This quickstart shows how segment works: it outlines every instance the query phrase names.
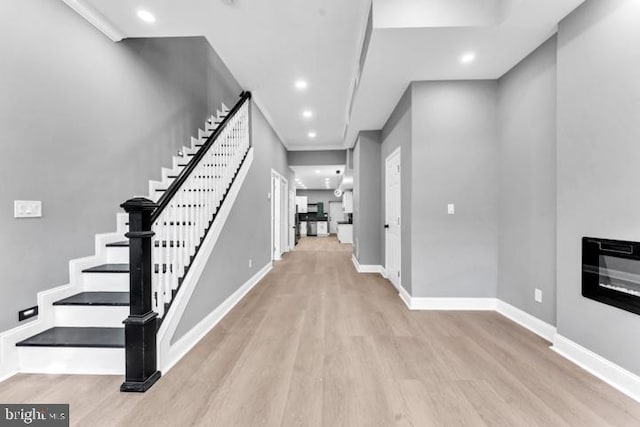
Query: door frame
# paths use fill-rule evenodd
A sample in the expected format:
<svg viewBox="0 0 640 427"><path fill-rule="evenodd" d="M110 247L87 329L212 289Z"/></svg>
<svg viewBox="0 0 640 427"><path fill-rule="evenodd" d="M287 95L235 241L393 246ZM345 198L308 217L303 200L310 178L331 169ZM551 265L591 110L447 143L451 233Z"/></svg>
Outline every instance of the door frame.
<svg viewBox="0 0 640 427"><path fill-rule="evenodd" d="M388 175L389 164L397 155L400 175L399 179L398 190L401 199L402 192L401 177L402 166L401 157L401 147L398 147L389 154L385 159L385 168L384 172L385 176L385 190L384 221L385 224L389 224L387 221L390 214L388 209L390 205L388 204L390 191ZM399 290L401 286L402 276L392 274L389 270L389 264L390 256L388 235L389 231L385 228L384 232L385 250L385 271L387 277L395 287ZM398 203L397 207L399 211L398 213L399 217L397 227L398 225L398 264L397 268L401 271L402 263L402 253L401 249L402 237L401 203Z"/></svg>
<svg viewBox="0 0 640 427"><path fill-rule="evenodd" d="M271 190L270 196L271 204L271 244L270 248L272 261L277 261L281 259L282 254L290 250L288 229L290 220L288 215L289 205L288 195L289 191L289 185L288 180L275 170L271 168L271 178L270 182Z"/></svg>
<svg viewBox="0 0 640 427"><path fill-rule="evenodd" d="M273 261L281 260L281 246L280 242L281 238L281 212L280 189L281 178L280 174L273 169L271 169L270 180L271 191L270 195L271 205L271 235L270 256Z"/></svg>
<svg viewBox="0 0 640 427"><path fill-rule="evenodd" d="M289 238L289 234L288 230L289 226L289 196L288 198L289 189L288 180L281 175L280 176L280 182L281 186L280 197L281 202L280 205L282 209L281 213L280 236L280 256L286 252L290 250L288 242Z"/></svg>
<svg viewBox="0 0 640 427"><path fill-rule="evenodd" d="M288 232L289 240L289 250L293 250L295 243L295 237L296 229L295 231L296 226L295 225L296 205L295 201L296 193L295 191L289 190L289 204L288 208L289 214L289 219L287 228Z"/></svg>

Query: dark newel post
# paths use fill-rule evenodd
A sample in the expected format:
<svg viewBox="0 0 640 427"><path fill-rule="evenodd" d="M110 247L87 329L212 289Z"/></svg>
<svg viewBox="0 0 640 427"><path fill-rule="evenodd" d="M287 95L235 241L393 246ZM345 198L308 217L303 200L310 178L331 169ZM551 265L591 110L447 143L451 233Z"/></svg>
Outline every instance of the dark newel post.
<svg viewBox="0 0 640 427"><path fill-rule="evenodd" d="M129 214L129 232L124 235L129 238L130 302L130 316L124 321L125 329L125 340L126 368L125 381L121 386L120 390L124 392L143 392L148 389L160 378L161 374L157 369L157 358L156 345L157 329L156 314L152 309L152 280L151 239L154 233L151 229L151 214L159 206L146 198L139 197L128 200L120 206Z"/></svg>

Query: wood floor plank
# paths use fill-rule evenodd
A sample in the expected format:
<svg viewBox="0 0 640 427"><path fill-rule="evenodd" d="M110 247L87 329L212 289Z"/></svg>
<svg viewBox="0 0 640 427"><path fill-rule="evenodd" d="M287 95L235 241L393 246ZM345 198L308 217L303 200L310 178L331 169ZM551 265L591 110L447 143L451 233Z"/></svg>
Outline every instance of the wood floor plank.
<svg viewBox="0 0 640 427"><path fill-rule="evenodd" d="M351 260L351 245L340 245L334 237L307 237L275 264L273 270L190 352L146 394L125 394L118 391L122 376L17 375L0 384L0 403L71 403L71 426L327 426L593 426L640 426L640 405L550 350L546 341L494 312L469 312L409 311L400 299L396 288L376 273L357 274Z"/></svg>

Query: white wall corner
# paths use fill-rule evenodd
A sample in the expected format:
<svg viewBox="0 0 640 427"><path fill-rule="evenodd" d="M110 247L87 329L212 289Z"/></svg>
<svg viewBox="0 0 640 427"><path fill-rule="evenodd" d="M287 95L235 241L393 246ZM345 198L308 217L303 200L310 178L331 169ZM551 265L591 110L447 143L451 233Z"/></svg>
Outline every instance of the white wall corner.
<svg viewBox="0 0 640 427"><path fill-rule="evenodd" d="M161 359L160 369L164 375L179 361L227 315L269 272L273 266L272 262L269 262L215 309L186 334L170 346Z"/></svg>
<svg viewBox="0 0 640 427"><path fill-rule="evenodd" d="M640 377L628 371L616 364L587 349L559 334L556 334L553 339L553 345L551 349L582 368L636 401L640 403Z"/></svg>
<svg viewBox="0 0 640 427"><path fill-rule="evenodd" d="M378 273L385 277L386 277L384 273L385 269L380 265L361 265L358 261L354 254L352 254L352 262L355 268L358 273Z"/></svg>
<svg viewBox="0 0 640 427"><path fill-rule="evenodd" d="M92 6L83 0L61 0L76 12L113 41L117 42L121 40L125 37L124 33L120 30L109 20Z"/></svg>
<svg viewBox="0 0 640 427"><path fill-rule="evenodd" d="M556 327L545 322L518 308L498 299L496 306L496 311L505 317L529 330L548 341L553 342L554 337L556 334Z"/></svg>

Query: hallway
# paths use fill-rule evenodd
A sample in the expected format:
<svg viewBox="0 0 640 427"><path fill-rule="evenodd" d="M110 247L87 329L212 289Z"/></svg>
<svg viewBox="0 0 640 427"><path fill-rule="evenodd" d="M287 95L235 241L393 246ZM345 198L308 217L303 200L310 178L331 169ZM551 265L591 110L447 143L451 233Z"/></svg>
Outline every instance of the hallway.
<svg viewBox="0 0 640 427"><path fill-rule="evenodd" d="M640 424L640 405L551 351L545 341L494 312L409 312L389 283L376 274L357 274L351 262L351 245L341 245L331 238L304 238L226 318L146 394L124 394L118 392L122 377L18 375L0 384L0 403L70 403L71 425L94 426L280 426L374 426L519 425L627 426Z"/></svg>

